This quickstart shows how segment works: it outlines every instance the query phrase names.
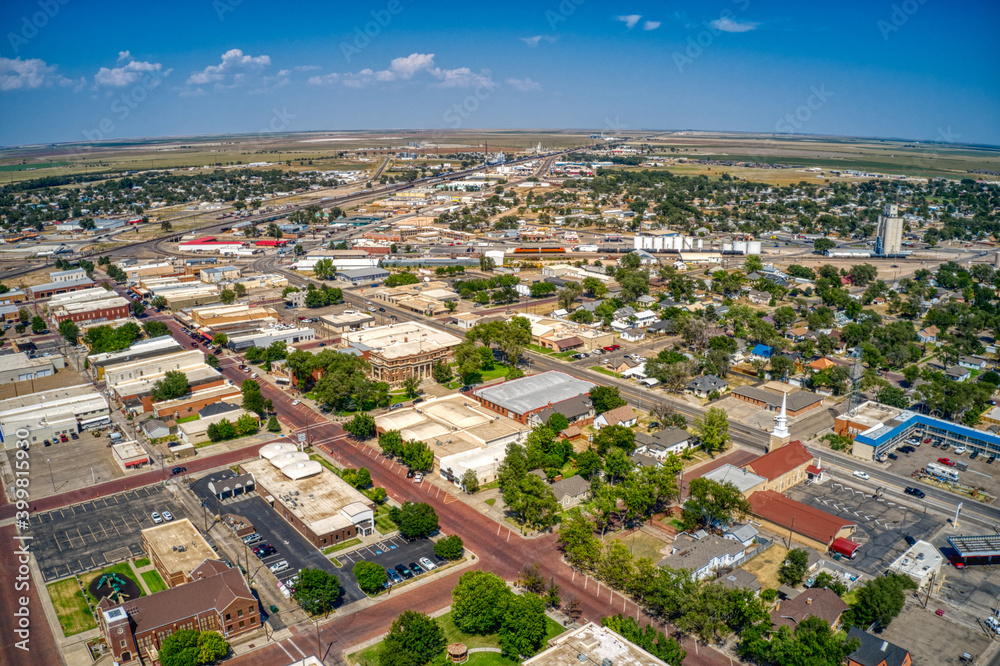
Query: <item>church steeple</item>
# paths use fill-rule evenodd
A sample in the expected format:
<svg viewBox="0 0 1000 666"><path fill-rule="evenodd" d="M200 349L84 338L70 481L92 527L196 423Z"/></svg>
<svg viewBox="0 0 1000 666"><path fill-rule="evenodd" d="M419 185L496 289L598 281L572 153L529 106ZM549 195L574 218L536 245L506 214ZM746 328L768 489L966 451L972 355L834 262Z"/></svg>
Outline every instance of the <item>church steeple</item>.
<svg viewBox="0 0 1000 666"><path fill-rule="evenodd" d="M787 413L786 409L787 401L787 393L783 392L782 403L780 412L775 418L775 427L771 435L770 440L769 451L784 446L790 442L790 434L787 425Z"/></svg>

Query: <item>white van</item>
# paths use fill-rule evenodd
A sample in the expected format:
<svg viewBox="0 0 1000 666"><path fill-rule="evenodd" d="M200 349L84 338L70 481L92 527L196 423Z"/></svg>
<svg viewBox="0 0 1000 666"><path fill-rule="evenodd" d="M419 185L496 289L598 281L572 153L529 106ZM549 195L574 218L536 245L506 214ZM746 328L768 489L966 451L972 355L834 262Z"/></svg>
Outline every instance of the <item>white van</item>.
<svg viewBox="0 0 1000 666"><path fill-rule="evenodd" d="M287 570L289 566L288 561L282 560L272 565L271 564L269 568L272 573L278 573Z"/></svg>

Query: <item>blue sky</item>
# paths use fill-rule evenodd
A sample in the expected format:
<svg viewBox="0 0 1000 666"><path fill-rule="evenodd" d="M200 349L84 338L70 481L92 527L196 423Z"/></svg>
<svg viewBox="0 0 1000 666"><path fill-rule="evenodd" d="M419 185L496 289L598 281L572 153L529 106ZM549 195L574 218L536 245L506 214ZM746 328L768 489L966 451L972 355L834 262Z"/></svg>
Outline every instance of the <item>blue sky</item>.
<svg viewBox="0 0 1000 666"><path fill-rule="evenodd" d="M277 3L254 0L206 0L165 3L60 0L6 1L0 8L0 145L217 133L394 128L506 128L689 129L873 136L1000 145L1000 3L923 0L817 3L734 0L699 2L600 2L593 0L485 3L379 0L369 3L309 2Z"/></svg>

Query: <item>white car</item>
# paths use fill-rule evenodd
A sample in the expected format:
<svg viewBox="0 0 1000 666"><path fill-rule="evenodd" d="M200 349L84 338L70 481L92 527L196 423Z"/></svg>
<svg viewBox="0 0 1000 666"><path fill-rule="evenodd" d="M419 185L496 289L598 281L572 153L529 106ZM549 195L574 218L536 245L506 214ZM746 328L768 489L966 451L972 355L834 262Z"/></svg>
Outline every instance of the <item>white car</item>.
<svg viewBox="0 0 1000 666"><path fill-rule="evenodd" d="M159 524L162 523L162 519L159 513L155 511L154 510L151 514L151 518L155 524Z"/></svg>
<svg viewBox="0 0 1000 666"><path fill-rule="evenodd" d="M252 375L251 373L250 379L257 379L259 375L257 373L253 373Z"/></svg>
<svg viewBox="0 0 1000 666"><path fill-rule="evenodd" d="M955 448L954 453L957 455L961 455L965 453L967 449L963 446L962 446Z"/></svg>
<svg viewBox="0 0 1000 666"><path fill-rule="evenodd" d="M868 474L862 471L854 471L853 475L864 480L868 480L870 478Z"/></svg>
<svg viewBox="0 0 1000 666"><path fill-rule="evenodd" d="M292 401L292 406L296 406L302 403L301 402L301 401L297 399Z"/></svg>
<svg viewBox="0 0 1000 666"><path fill-rule="evenodd" d="M168 522L173 520L173 516L172 516L171 512L164 510L166 511L162 512L162 517L164 521Z"/></svg>
<svg viewBox="0 0 1000 666"><path fill-rule="evenodd" d="M423 478L424 474L419 472L415 474L414 479L413 478L414 483L421 483Z"/></svg>
<svg viewBox="0 0 1000 666"><path fill-rule="evenodd" d="M419 560L420 565L426 570L429 571L437 567L437 565L432 562L429 558L425 557L421 557Z"/></svg>

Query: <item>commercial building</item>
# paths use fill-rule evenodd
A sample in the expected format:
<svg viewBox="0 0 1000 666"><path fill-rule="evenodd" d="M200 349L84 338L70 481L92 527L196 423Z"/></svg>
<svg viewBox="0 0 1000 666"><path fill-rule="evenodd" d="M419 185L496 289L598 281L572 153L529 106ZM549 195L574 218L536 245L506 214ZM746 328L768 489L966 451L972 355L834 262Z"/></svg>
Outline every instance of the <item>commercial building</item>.
<svg viewBox="0 0 1000 666"><path fill-rule="evenodd" d="M209 283L220 283L237 279L242 275L239 266L226 265L203 269L199 273L199 278L202 282Z"/></svg>
<svg viewBox="0 0 1000 666"><path fill-rule="evenodd" d="M570 630L549 641L549 648L522 662L523 666L585 666L589 665L612 666L667 666L666 662L654 656L612 630L589 621L582 627Z"/></svg>
<svg viewBox="0 0 1000 666"><path fill-rule="evenodd" d="M188 395L178 399L185 402L207 397L209 391L220 388L232 390L232 385L219 371L206 364L202 358L190 365L167 369L161 372L148 371L145 375L132 379L124 379L118 382L108 381L107 385L113 397L129 414L138 415L152 411L167 403L155 404L152 395L156 383L164 379L167 371L184 372L188 382L189 390Z"/></svg>
<svg viewBox="0 0 1000 666"><path fill-rule="evenodd" d="M108 401L89 384L84 384L48 391L28 394L0 401L0 437L6 449L15 449L17 438L13 435L21 428L29 431L28 440L33 444L90 428L109 423L110 415Z"/></svg>
<svg viewBox="0 0 1000 666"><path fill-rule="evenodd" d="M65 358L61 355L43 356L32 358L25 352L16 353L0 354L0 385L5 384L28 381L53 375L56 371L65 367Z"/></svg>
<svg viewBox="0 0 1000 666"><path fill-rule="evenodd" d="M416 313L431 316L442 313L447 310L446 302L450 300L456 302L460 300L460 295L450 289L448 283L441 281L430 281L381 289L372 293L372 298L383 300Z"/></svg>
<svg viewBox="0 0 1000 666"><path fill-rule="evenodd" d="M314 340L316 336L314 328L302 328L280 324L269 327L229 334L229 340L227 346L234 351L240 351L252 347L266 348L277 342L282 342L288 345Z"/></svg>
<svg viewBox="0 0 1000 666"><path fill-rule="evenodd" d="M178 273L178 269L168 262L151 263L137 264L125 266L119 265L126 274L130 281L139 281L145 279L157 277L161 277Z"/></svg>
<svg viewBox="0 0 1000 666"><path fill-rule="evenodd" d="M589 393L595 385L562 372L550 371L498 384L474 391L472 397L485 407L497 413L522 423L528 423L532 414L566 400Z"/></svg>
<svg viewBox="0 0 1000 666"><path fill-rule="evenodd" d="M887 203L878 218L876 229L875 256L899 256L902 252L902 236L904 221L898 213L898 205L893 203Z"/></svg>
<svg viewBox="0 0 1000 666"><path fill-rule="evenodd" d="M205 560L213 559L217 556L211 546L191 521L186 519L179 519L146 529L141 530L142 548L166 584L171 588L195 581L193 574Z"/></svg>
<svg viewBox="0 0 1000 666"><path fill-rule="evenodd" d="M141 445L134 440L112 444L112 451L113 459L122 471L126 473L144 466L150 463L148 455Z"/></svg>
<svg viewBox="0 0 1000 666"><path fill-rule="evenodd" d="M192 415L207 406L219 402L239 402L243 399L241 389L225 380L225 382L211 387L195 391L175 400L152 403L154 417L163 419L172 418L176 420ZM131 406L126 402L126 408ZM139 409L139 405L134 408Z"/></svg>
<svg viewBox="0 0 1000 666"><path fill-rule="evenodd" d="M72 282L83 279L88 278L86 271L82 268L76 268L74 269L50 272L49 275L51 283Z"/></svg>
<svg viewBox="0 0 1000 666"><path fill-rule="evenodd" d="M88 357L89 367L96 381L104 380L107 368L120 364L131 363L139 361L149 361L163 355L174 353L183 350L183 346L170 335L165 335L133 343L129 348L121 351L96 354Z"/></svg>
<svg viewBox="0 0 1000 666"><path fill-rule="evenodd" d="M888 567L891 571L911 577L920 588L935 576L940 571L944 558L939 549L930 543L921 540L914 543Z"/></svg>
<svg viewBox="0 0 1000 666"><path fill-rule="evenodd" d="M181 252L204 253L232 253L243 248L244 244L238 241L219 241L213 235L179 243L178 248Z"/></svg>
<svg viewBox="0 0 1000 666"><path fill-rule="evenodd" d="M93 287L94 281L86 277L70 280L60 282L55 282L28 287L32 299L42 299L49 298L55 295L67 293Z"/></svg>
<svg viewBox="0 0 1000 666"><path fill-rule="evenodd" d="M298 452L293 445L276 442L260 448L260 460L241 464L242 472L252 475L257 492L287 521L316 547L321 549L360 536L371 535L374 530L374 505L368 498L317 462L309 459L307 454Z"/></svg>
<svg viewBox="0 0 1000 666"><path fill-rule="evenodd" d="M115 662L119 664L159 664L157 654L164 640L180 629L192 629L198 631L218 631L229 640L238 635L260 629L260 619L257 601L247 586L240 570L231 568L221 561L210 559L205 561L192 572L193 582L115 605L105 597L98 605L98 618L102 634Z"/></svg>
<svg viewBox="0 0 1000 666"><path fill-rule="evenodd" d="M373 326L375 322L375 317L367 313L354 311L346 311L339 315L324 315L319 317L319 330L321 334L330 337L338 337L345 333L355 331Z"/></svg>
<svg viewBox="0 0 1000 666"><path fill-rule="evenodd" d="M166 307L174 311L197 306L214 304L220 302L220 292L219 285L199 283L175 283L175 285L150 288L148 295L152 297L162 296L166 302Z"/></svg>
<svg viewBox="0 0 1000 666"><path fill-rule="evenodd" d="M857 528L856 524L813 507L791 499L773 490L759 490L752 493L748 498L754 515L765 529L781 534L790 534L792 539L804 544L821 552L825 552L837 538L849 538Z"/></svg>
<svg viewBox="0 0 1000 666"><path fill-rule="evenodd" d="M224 420L234 423L245 416L250 416L259 423L260 417L255 413L244 410L236 403L218 402L201 409L200 413L222 406L226 411L219 411L207 416L202 416L198 419L178 424L177 430L179 439L184 443L194 445L210 441L208 430L210 426Z"/></svg>
<svg viewBox="0 0 1000 666"><path fill-rule="evenodd" d="M13 305L22 303L28 300L27 294L22 290L12 290L0 295L0 305Z"/></svg>
<svg viewBox="0 0 1000 666"><path fill-rule="evenodd" d="M61 303L57 305L50 304L49 313L52 321L57 325L63 321L68 320L80 323L100 323L125 319L130 316L130 302L126 299L116 295L112 292L106 292L109 296L99 300L88 300L80 302Z"/></svg>
<svg viewBox="0 0 1000 666"><path fill-rule="evenodd" d="M787 415L791 417L797 416L822 406L823 402L822 396L803 390L799 390L786 384L788 392L777 391L766 388L747 386L739 387L731 391L730 395L738 399L763 408L770 411L777 411L781 408L783 398L787 393Z"/></svg>
<svg viewBox="0 0 1000 666"><path fill-rule="evenodd" d="M540 346L558 351L565 351L569 349L579 349L590 351L614 344L614 333L602 331L599 326L591 326L553 318L529 314L518 315L525 317L531 324L532 341Z"/></svg>
<svg viewBox="0 0 1000 666"><path fill-rule="evenodd" d="M151 377L159 378L166 372L172 370L179 370L204 365L205 356L199 349L173 351L154 357L135 360L125 360L113 364L109 363L104 368L103 377L109 387L113 387L119 384Z"/></svg>
<svg viewBox="0 0 1000 666"><path fill-rule="evenodd" d="M396 324L365 329L344 334L341 341L342 347L351 347L359 351L370 364L372 380L398 385L411 376L422 380L431 376L433 366L439 362L447 363L451 359L452 349L462 342L460 338L421 323L405 322Z"/></svg>
<svg viewBox="0 0 1000 666"><path fill-rule="evenodd" d="M368 267L343 270L338 270L335 274L336 279L347 282L354 286L365 285L376 285L384 281L390 274L390 272L380 267Z"/></svg>

